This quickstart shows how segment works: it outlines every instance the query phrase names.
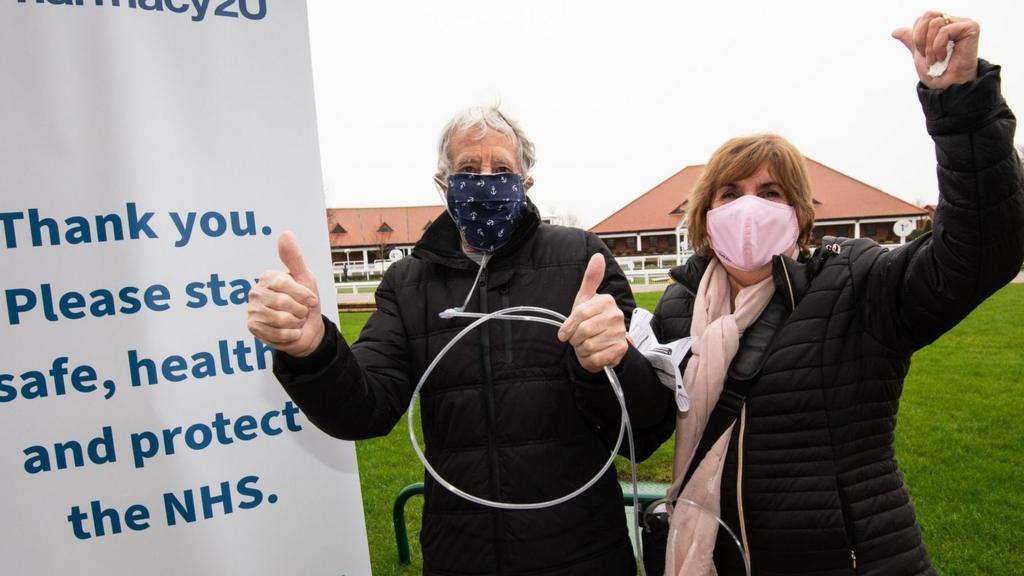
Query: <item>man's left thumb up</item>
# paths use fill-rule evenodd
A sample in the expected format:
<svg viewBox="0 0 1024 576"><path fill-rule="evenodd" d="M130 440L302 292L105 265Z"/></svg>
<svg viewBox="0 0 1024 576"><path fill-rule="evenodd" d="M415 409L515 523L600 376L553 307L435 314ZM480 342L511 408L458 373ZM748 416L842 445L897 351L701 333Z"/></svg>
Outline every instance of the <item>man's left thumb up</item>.
<svg viewBox="0 0 1024 576"><path fill-rule="evenodd" d="M589 300L595 295L603 280L606 266L604 256L599 253L595 253L590 259L580 286L573 304L573 308Z"/></svg>
<svg viewBox="0 0 1024 576"><path fill-rule="evenodd" d="M590 259L582 280L580 287L575 297L570 315L559 330L558 337L560 341L568 341L572 337L580 323L587 319L587 315L580 307L594 297L603 280L606 266L604 256L597 252Z"/></svg>

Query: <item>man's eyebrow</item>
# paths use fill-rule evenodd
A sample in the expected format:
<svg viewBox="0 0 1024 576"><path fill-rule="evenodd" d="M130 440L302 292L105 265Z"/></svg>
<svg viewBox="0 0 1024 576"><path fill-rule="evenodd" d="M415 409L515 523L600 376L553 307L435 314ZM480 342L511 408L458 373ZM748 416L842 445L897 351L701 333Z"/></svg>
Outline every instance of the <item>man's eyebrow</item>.
<svg viewBox="0 0 1024 576"><path fill-rule="evenodd" d="M456 163L476 162L479 163L480 161L480 155L473 153L467 153L455 159Z"/></svg>
<svg viewBox="0 0 1024 576"><path fill-rule="evenodd" d="M495 153L492 153L492 162L501 162L507 164L515 164L516 158L514 154L503 151Z"/></svg>

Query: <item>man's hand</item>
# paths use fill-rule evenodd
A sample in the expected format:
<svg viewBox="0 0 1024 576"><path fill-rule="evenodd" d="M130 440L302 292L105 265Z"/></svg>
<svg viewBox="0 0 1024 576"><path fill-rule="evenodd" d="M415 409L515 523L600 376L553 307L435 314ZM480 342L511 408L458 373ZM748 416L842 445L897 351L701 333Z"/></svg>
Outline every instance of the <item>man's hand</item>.
<svg viewBox="0 0 1024 576"><path fill-rule="evenodd" d="M280 236L278 244L279 258L288 271L271 270L264 272L249 294L247 326L250 332L261 340L275 349L296 357L307 357L317 348L324 336L324 326L319 311L318 289L313 275L304 262L300 249L292 233L286 231Z"/></svg>
<svg viewBox="0 0 1024 576"><path fill-rule="evenodd" d="M597 290L603 280L605 269L604 255L597 253L590 259L570 315L558 332L559 341L571 343L582 367L592 373L600 372L605 366L614 367L620 363L628 349L623 313L618 307L613 297L606 294L597 294Z"/></svg>
<svg viewBox="0 0 1024 576"><path fill-rule="evenodd" d="M920 81L930 89L940 89L974 80L977 76L978 45L980 33L979 23L966 18L952 17L936 11L928 11L917 19L912 28L901 28L894 31L892 36L903 43L911 52ZM947 70L940 76L933 78L926 74L930 66L945 59L948 40L956 43Z"/></svg>

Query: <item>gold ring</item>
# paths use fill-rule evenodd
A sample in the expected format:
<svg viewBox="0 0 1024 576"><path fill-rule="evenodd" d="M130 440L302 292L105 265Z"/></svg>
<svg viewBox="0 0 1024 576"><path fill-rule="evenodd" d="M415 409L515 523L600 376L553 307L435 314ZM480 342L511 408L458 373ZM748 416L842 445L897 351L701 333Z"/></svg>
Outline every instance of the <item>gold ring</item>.
<svg viewBox="0 0 1024 576"><path fill-rule="evenodd" d="M945 25L949 25L952 21L951 17L947 14L943 12L942 16Z"/></svg>

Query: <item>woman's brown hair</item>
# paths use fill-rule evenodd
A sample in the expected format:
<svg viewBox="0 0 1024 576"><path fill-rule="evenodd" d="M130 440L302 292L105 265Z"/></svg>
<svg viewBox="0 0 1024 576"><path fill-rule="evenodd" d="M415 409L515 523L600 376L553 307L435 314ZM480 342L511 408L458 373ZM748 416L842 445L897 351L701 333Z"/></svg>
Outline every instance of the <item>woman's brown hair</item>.
<svg viewBox="0 0 1024 576"><path fill-rule="evenodd" d="M803 157L793 144L777 134L756 134L750 136L735 138L726 142L713 153L696 184L689 200L686 225L690 247L698 253L707 254L710 248L707 230L706 214L714 201L715 192L723 186L750 177L765 166L780 186L788 202L795 210L800 233L797 242L801 251L807 252L813 237L814 209L810 186Z"/></svg>

